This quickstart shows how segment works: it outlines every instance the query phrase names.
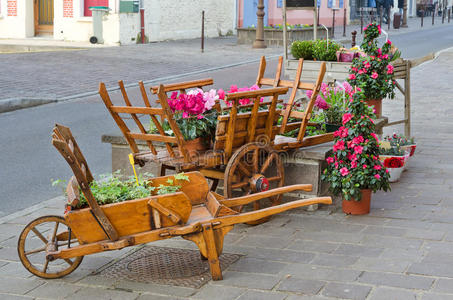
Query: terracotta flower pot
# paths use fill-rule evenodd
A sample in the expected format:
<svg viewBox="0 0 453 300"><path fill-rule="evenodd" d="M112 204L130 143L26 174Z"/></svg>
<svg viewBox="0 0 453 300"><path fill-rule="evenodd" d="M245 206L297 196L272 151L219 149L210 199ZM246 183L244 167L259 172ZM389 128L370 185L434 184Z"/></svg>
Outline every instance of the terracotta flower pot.
<svg viewBox="0 0 453 300"><path fill-rule="evenodd" d="M374 106L375 112L377 118L381 118L382 108L382 99L367 99L366 102L369 107Z"/></svg>
<svg viewBox="0 0 453 300"><path fill-rule="evenodd" d="M355 201L354 199L348 200L344 200L343 198L342 204L342 208L344 213L354 215L361 215L368 214L370 211L371 193L372 193L371 189L362 189L361 192L362 193L362 197L360 201Z"/></svg>
<svg viewBox="0 0 453 300"><path fill-rule="evenodd" d="M198 152L203 151L209 148L210 142L210 137L201 137L191 140L185 141L185 149L192 155L194 155Z"/></svg>

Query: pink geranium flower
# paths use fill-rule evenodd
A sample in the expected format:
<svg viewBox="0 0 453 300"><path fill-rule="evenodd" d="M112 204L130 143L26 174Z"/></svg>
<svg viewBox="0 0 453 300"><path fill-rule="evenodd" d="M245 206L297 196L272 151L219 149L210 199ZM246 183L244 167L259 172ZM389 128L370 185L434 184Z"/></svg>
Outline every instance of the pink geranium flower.
<svg viewBox="0 0 453 300"><path fill-rule="evenodd" d="M379 165L375 165L373 168L376 170L380 170L382 167Z"/></svg>
<svg viewBox="0 0 453 300"><path fill-rule="evenodd" d="M329 157L325 160L328 161L326 162L330 164L334 162L334 161L333 157Z"/></svg>
<svg viewBox="0 0 453 300"><path fill-rule="evenodd" d="M354 152L357 154L361 154L363 150L363 147L361 146L355 146L354 148Z"/></svg>
<svg viewBox="0 0 453 300"><path fill-rule="evenodd" d="M379 75L378 74L377 72L373 72L371 76L371 78L376 79L377 79Z"/></svg>
<svg viewBox="0 0 453 300"><path fill-rule="evenodd" d="M378 180L382 177L378 174L375 174L374 177Z"/></svg>
<svg viewBox="0 0 453 300"><path fill-rule="evenodd" d="M349 174L349 170L345 167L344 167L340 169L340 172L342 176L345 176Z"/></svg>
<svg viewBox="0 0 453 300"><path fill-rule="evenodd" d="M353 116L351 116L353 115L349 113L345 113L342 118L343 125L344 125L351 120Z"/></svg>
<svg viewBox="0 0 453 300"><path fill-rule="evenodd" d="M393 66L389 64L388 66L387 64L387 74L393 74L394 68Z"/></svg>
<svg viewBox="0 0 453 300"><path fill-rule="evenodd" d="M356 78L355 74L350 74L349 77L350 81L351 80L357 79Z"/></svg>
<svg viewBox="0 0 453 300"><path fill-rule="evenodd" d="M335 152L339 150L344 150L345 148L345 144L343 140L339 140L333 147L333 151Z"/></svg>

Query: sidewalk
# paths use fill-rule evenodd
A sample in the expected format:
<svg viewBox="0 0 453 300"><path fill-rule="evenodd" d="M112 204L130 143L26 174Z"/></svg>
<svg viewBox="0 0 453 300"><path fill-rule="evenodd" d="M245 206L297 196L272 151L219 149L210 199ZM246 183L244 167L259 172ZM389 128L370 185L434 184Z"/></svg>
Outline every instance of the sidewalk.
<svg viewBox="0 0 453 300"><path fill-rule="evenodd" d="M319 300L336 299L397 300L413 299L420 300L444 300L453 299L453 203L451 196L453 185L453 167L450 153L453 145L451 91L453 64L453 49L442 53L433 61L421 65L411 71L413 135L417 138L417 150L409 168L398 183L392 184L392 192L373 194L371 214L364 216L348 216L329 207L311 213L297 210L276 216L268 223L253 227L245 225L238 226L227 236L224 252L243 255L239 260L223 270L224 281L210 281L200 289L133 282L120 278L114 279L97 274L99 270L129 253L133 248L87 256L78 269L68 276L57 280L43 280L31 275L20 265L16 250L17 236L27 222L39 216L53 214L62 215L64 198L53 199L24 212L0 218L0 299L7 299L168 299L252 299ZM383 114L396 119L402 111L402 97L384 101ZM180 239L172 239L149 244L155 246L194 249L193 243Z"/></svg>

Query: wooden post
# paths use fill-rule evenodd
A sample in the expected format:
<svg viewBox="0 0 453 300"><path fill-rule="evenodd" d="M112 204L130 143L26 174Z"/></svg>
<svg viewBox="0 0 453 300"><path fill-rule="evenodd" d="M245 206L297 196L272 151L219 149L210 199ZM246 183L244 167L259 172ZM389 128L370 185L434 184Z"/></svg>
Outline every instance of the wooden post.
<svg viewBox="0 0 453 300"><path fill-rule="evenodd" d="M434 25L435 21L436 6L435 6L432 13L432 25Z"/></svg>
<svg viewBox="0 0 453 300"><path fill-rule="evenodd" d="M351 46L352 47L356 46L356 39L357 31L352 31L351 33L352 37L352 41Z"/></svg>
<svg viewBox="0 0 453 300"><path fill-rule="evenodd" d="M319 24L318 19L318 10L317 3L315 3L314 14L314 21L313 25L314 23L313 34L314 40L318 39L317 38L317 36L318 22ZM327 37L328 39L328 36Z"/></svg>
<svg viewBox="0 0 453 300"><path fill-rule="evenodd" d="M347 11L345 6L344 10L344 14L343 27L343 37L346 37L346 17Z"/></svg>
<svg viewBox="0 0 453 300"><path fill-rule="evenodd" d="M444 24L445 18L445 9L443 9L442 12L442 24Z"/></svg>
<svg viewBox="0 0 453 300"><path fill-rule="evenodd" d="M201 36L201 52L204 52L204 24L205 12L203 9L202 14L202 19Z"/></svg>
<svg viewBox="0 0 453 300"><path fill-rule="evenodd" d="M361 35L363 32L363 26L364 28L363 23L363 7L361 7L360 12L360 17L361 27L360 25L361 29Z"/></svg>
<svg viewBox="0 0 453 300"><path fill-rule="evenodd" d="M332 24L332 40L335 36L335 15L336 9L332 8L333 15Z"/></svg>
<svg viewBox="0 0 453 300"><path fill-rule="evenodd" d="M213 280L222 280L222 274L218 255L217 250L214 231L211 224L204 224L203 227L203 236L207 251L207 256L210 267L211 274Z"/></svg>
<svg viewBox="0 0 453 300"><path fill-rule="evenodd" d="M405 89L405 120L406 118L405 127L405 135L410 138L411 132L411 113L410 108L411 110L410 103L410 76L411 62L408 60L406 63L406 68Z"/></svg>
<svg viewBox="0 0 453 300"><path fill-rule="evenodd" d="M423 9L421 12L421 27L423 27L423 21L425 13L425 12Z"/></svg>
<svg viewBox="0 0 453 300"><path fill-rule="evenodd" d="M266 46L264 40L264 22L263 20L265 15L264 8L264 0L259 0L257 8L257 14L256 12L257 17L256 38L253 44L253 48L266 48ZM286 28L286 23L284 25Z"/></svg>
<svg viewBox="0 0 453 300"><path fill-rule="evenodd" d="M407 28L408 27L407 22L407 0L404 0L403 9L403 14L402 18L403 18L401 27L403 28Z"/></svg>
<svg viewBox="0 0 453 300"><path fill-rule="evenodd" d="M283 36L284 56L285 62L286 62L288 58L288 54L287 35L287 29L286 25L287 21L287 17L286 12L287 14L286 5L286 0L283 0L282 2L283 7L282 8L283 22L285 25L283 28Z"/></svg>

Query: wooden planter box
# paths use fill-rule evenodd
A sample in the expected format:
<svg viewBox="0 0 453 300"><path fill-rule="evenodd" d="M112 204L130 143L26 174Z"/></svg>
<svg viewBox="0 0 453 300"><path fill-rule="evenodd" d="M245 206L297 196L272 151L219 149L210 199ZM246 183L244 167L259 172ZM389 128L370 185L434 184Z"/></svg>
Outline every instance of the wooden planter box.
<svg viewBox="0 0 453 300"><path fill-rule="evenodd" d="M264 39L267 46L283 46L283 29L264 29ZM291 43L296 40L313 40L313 29L310 27L306 28L288 29L288 43ZM255 41L256 35L256 28L237 28L237 44L251 44ZM318 27L318 38L326 38L326 30L322 27ZM329 32L331 32L330 29L329 27Z"/></svg>
<svg viewBox="0 0 453 300"><path fill-rule="evenodd" d="M326 62L326 73L324 78L324 82L342 81L346 80L349 75L349 70L352 63L348 62ZM321 61L304 60L301 81L315 81L319 73ZM290 80L294 80L296 72L298 65L298 60L287 60L285 68L285 74Z"/></svg>

